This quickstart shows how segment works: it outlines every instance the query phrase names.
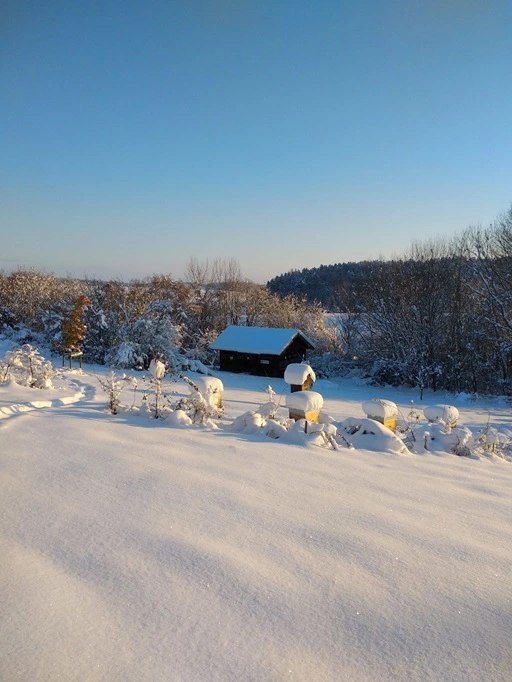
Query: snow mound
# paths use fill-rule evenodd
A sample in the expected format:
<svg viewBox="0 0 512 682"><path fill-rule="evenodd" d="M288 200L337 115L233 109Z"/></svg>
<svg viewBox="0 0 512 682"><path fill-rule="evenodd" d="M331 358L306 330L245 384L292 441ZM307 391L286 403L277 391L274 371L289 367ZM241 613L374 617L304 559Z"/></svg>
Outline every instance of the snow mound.
<svg viewBox="0 0 512 682"><path fill-rule="evenodd" d="M222 393L224 388L223 384L221 380L215 377L211 376L200 376L202 377L197 377L192 380L193 383L199 390L203 395L210 395L216 393ZM189 386L191 394L195 389L191 386Z"/></svg>
<svg viewBox="0 0 512 682"><path fill-rule="evenodd" d="M459 412L457 408L453 406L445 404L440 404L427 407L423 411L425 416L428 421L433 423L439 421L441 421L452 426L454 426L459 418Z"/></svg>
<svg viewBox="0 0 512 682"><path fill-rule="evenodd" d="M236 433L253 434L259 432L262 427L266 425L266 421L262 415L257 412L247 411L236 418L233 422L230 428L231 431Z"/></svg>
<svg viewBox="0 0 512 682"><path fill-rule="evenodd" d="M368 418L349 418L340 423L340 430L345 432L345 436L354 448L382 452L406 454L408 451L402 440L388 428L379 422Z"/></svg>
<svg viewBox="0 0 512 682"><path fill-rule="evenodd" d="M166 421L173 426L188 426L193 424L192 420L187 414L184 410L178 409L173 411L169 412Z"/></svg>
<svg viewBox="0 0 512 682"><path fill-rule="evenodd" d="M13 380L0 385L0 419L17 415L37 409L48 408L55 408L76 403L85 397L83 389L77 389L76 384L72 383L57 388L53 387L43 390L19 385ZM42 395L45 399L40 399Z"/></svg>

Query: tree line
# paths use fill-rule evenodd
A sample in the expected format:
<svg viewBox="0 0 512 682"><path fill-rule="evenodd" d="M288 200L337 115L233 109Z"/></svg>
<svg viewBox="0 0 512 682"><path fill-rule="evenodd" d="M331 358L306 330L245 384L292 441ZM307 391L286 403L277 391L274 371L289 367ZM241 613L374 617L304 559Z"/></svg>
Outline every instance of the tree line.
<svg viewBox="0 0 512 682"><path fill-rule="evenodd" d="M177 280L165 273L126 282L61 278L41 271L20 269L9 274L0 271L0 331L21 343L36 343L51 347L57 353L81 348L85 361L121 368L148 367L152 357L161 357L171 364L180 365L188 360L209 363L214 357L208 346L227 325L299 328L316 340L323 334L323 313L320 306L291 295L282 297L244 278L236 260L219 260L200 262L192 258L187 266L186 281Z"/></svg>
<svg viewBox="0 0 512 682"><path fill-rule="evenodd" d="M404 256L382 261L341 264L288 273L275 278L267 284L270 291L284 295L307 293L308 301L320 303L334 313L332 324L339 348L337 354L346 364L362 367L378 382L444 389L455 392L512 394L512 208L486 228L472 227L450 239L438 239L414 244Z"/></svg>
<svg viewBox="0 0 512 682"><path fill-rule="evenodd" d="M209 344L228 325L300 328L316 346L314 357L308 358L319 376L342 375L356 370L375 382L472 393L512 394L512 208L486 228L472 226L456 237L415 243L402 257L368 262L342 264L292 272L272 279L266 287L245 280L236 260L189 261L183 282L165 273L127 282L60 278L40 271L20 269L10 274L0 271L0 331L21 343L37 343L53 347L58 353L75 339L83 351L85 361L123 368L146 367L155 355L177 366L189 360L209 364L214 358Z"/></svg>

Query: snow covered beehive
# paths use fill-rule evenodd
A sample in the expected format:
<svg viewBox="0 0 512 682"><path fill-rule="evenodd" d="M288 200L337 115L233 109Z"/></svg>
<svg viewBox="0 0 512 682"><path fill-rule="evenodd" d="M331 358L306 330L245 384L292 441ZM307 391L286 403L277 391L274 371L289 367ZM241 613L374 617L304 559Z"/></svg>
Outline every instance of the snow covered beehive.
<svg viewBox="0 0 512 682"><path fill-rule="evenodd" d="M284 377L285 382L290 385L292 393L299 391L309 390L316 380L316 376L312 368L307 363L292 363L287 366L285 370Z"/></svg>
<svg viewBox="0 0 512 682"><path fill-rule="evenodd" d="M444 404L439 404L424 408L424 414L427 420L432 423L442 421L452 427L455 426L459 417L459 410L453 406Z"/></svg>
<svg viewBox="0 0 512 682"><path fill-rule="evenodd" d="M193 378L193 384L198 388L201 393L214 407L221 408L222 406L223 388L223 384L221 380L215 377L209 376L202 377ZM191 387L191 393L195 390Z"/></svg>
<svg viewBox="0 0 512 682"><path fill-rule="evenodd" d="M286 405L289 410L289 417L294 420L305 419L312 422L318 422L320 413L323 406L323 397L318 392L309 391L296 391L286 396Z"/></svg>
<svg viewBox="0 0 512 682"><path fill-rule="evenodd" d="M362 407L367 417L382 424L393 431L396 431L396 418L398 413L398 409L395 403L391 401L380 399L372 399L363 403Z"/></svg>

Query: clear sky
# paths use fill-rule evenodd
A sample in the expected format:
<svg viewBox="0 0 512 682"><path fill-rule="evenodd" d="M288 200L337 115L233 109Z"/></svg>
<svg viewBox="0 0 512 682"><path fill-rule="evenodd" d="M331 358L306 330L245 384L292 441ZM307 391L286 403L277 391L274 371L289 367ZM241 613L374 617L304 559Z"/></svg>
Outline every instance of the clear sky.
<svg viewBox="0 0 512 682"><path fill-rule="evenodd" d="M287 270L405 253L413 241L459 232L470 224L489 224L512 204L512 2L508 0L205 0L2 0L0 11L0 269L8 271L20 265L65 275L131 278L166 272L182 278L188 259L236 258L246 276L260 283Z"/></svg>

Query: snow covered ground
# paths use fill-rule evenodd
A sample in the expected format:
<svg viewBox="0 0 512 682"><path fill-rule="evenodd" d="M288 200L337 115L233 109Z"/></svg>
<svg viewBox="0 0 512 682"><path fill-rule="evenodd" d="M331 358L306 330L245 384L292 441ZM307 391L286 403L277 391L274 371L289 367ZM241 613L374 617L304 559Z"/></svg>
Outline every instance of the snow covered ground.
<svg viewBox="0 0 512 682"><path fill-rule="evenodd" d="M299 681L509 682L512 676L512 464L498 456L462 457L438 451L402 455L342 447L338 450L231 432L228 425L237 417L267 401L266 379L223 373L225 415L219 428L179 427L132 412L110 415L103 410L107 399L93 373L106 370L89 366L83 375L67 370L47 391L0 383L0 676L2 680L113 682L198 681ZM313 388L324 396L324 408L338 423L350 417L364 417L361 402L376 397L394 401L405 414L418 392L383 390L344 380L337 382L318 381ZM501 400L474 402L427 394L422 404L450 402L458 408L462 423L474 430L490 421L499 428L512 428L511 407ZM270 380L278 397L290 390L283 380Z"/></svg>

